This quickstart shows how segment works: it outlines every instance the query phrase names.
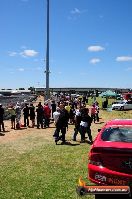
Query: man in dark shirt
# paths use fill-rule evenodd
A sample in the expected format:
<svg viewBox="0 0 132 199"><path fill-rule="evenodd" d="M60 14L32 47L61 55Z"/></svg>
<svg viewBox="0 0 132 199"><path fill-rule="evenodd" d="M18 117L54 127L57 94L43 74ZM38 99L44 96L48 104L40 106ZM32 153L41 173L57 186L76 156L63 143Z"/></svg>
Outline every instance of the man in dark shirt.
<svg viewBox="0 0 132 199"><path fill-rule="evenodd" d="M54 100L53 100L51 104L52 110L52 117L53 119L53 114L56 110L56 104Z"/></svg>
<svg viewBox="0 0 132 199"><path fill-rule="evenodd" d="M91 128L92 119L89 115L88 112L89 114L89 109L87 108L82 108L81 113L81 119L80 126L81 138L81 142L85 142L85 135L87 132L90 142L92 143L93 142L92 139L91 130L90 126Z"/></svg>
<svg viewBox="0 0 132 199"><path fill-rule="evenodd" d="M38 105L38 108L36 109L37 115L37 128L39 129L40 124L42 129L43 127L43 125L44 113L43 107L40 102Z"/></svg>
<svg viewBox="0 0 132 199"><path fill-rule="evenodd" d="M57 135L55 141L57 145L57 142L60 140L62 140L62 144L66 143L65 142L65 138L66 130L68 126L69 115L67 110L64 108L64 104L62 103L61 102L59 106L60 110L60 114L56 124L56 129ZM59 137L59 132L61 132L61 134Z"/></svg>
<svg viewBox="0 0 132 199"><path fill-rule="evenodd" d="M29 109L28 104L25 104L25 106L23 110L24 118L24 127L29 126Z"/></svg>

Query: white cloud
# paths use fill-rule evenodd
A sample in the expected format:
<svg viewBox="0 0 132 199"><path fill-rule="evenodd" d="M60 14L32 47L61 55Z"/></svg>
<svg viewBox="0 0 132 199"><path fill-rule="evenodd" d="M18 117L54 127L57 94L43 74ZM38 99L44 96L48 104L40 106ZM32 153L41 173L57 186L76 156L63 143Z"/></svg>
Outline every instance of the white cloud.
<svg viewBox="0 0 132 199"><path fill-rule="evenodd" d="M79 16L80 18L80 15L87 12L86 8L85 10L81 10L77 8L74 8L74 9L70 11L70 16L68 16L68 19L71 20L77 20L78 18Z"/></svg>
<svg viewBox="0 0 132 199"><path fill-rule="evenodd" d="M23 72L24 70L24 68L19 68L18 71Z"/></svg>
<svg viewBox="0 0 132 199"><path fill-rule="evenodd" d="M71 10L71 14L80 14L82 12L77 8L73 8L75 9Z"/></svg>
<svg viewBox="0 0 132 199"><path fill-rule="evenodd" d="M92 52L96 52L105 50L105 48L101 46L89 46L88 49L88 51Z"/></svg>
<svg viewBox="0 0 132 199"><path fill-rule="evenodd" d="M116 62L117 61L123 62L132 61L132 56L120 56L116 58Z"/></svg>
<svg viewBox="0 0 132 199"><path fill-rule="evenodd" d="M11 56L12 57L17 55L17 52L9 52L9 56Z"/></svg>
<svg viewBox="0 0 132 199"><path fill-rule="evenodd" d="M90 60L90 63L93 64L99 63L101 60L98 58L94 58Z"/></svg>
<svg viewBox="0 0 132 199"><path fill-rule="evenodd" d="M38 52L34 50L28 49L29 50L25 50L19 54L22 55L24 57L33 57L37 55L38 53Z"/></svg>

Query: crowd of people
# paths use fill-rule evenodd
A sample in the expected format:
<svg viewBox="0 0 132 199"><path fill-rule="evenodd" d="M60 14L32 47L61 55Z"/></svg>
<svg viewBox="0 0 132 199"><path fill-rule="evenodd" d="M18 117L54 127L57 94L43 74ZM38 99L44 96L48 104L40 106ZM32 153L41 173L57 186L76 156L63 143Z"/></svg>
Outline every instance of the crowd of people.
<svg viewBox="0 0 132 199"><path fill-rule="evenodd" d="M93 121L95 124L95 121L99 122L99 107L97 102L94 103L90 109L92 110L90 111L89 112L89 108L87 108L85 103L83 102L78 101L76 105L75 106L74 102L69 102L61 101L58 106L56 111L53 113L53 117L56 128L56 129L53 136L55 137L55 143L58 144L56 143L60 140L62 140L62 144L65 143L65 137L67 129L69 124L73 124L74 126L74 131L72 139L74 141L76 141L77 134L79 133L81 136L81 143L85 142L86 135L87 133L90 143L94 142L93 141L91 131L91 125Z"/></svg>
<svg viewBox="0 0 132 199"><path fill-rule="evenodd" d="M11 105L8 106L8 110L11 116L10 118L11 122L11 129L19 129L23 127L29 127L34 128L35 126L38 130L40 128L42 129L50 127L50 122L54 122L55 129L53 137L54 137L56 145L60 139L62 143L62 144L66 142L66 138L65 138L67 130L68 130L68 125L70 124L74 125L74 130L72 138L73 141L77 141L76 140L78 133L80 134L81 138L81 142L85 142L86 136L87 134L89 139L91 143L93 142L92 138L91 127L92 122L99 122L99 107L98 102L94 102L92 106L93 107L87 108L85 100L77 98L72 98L74 99L68 98L68 99L63 96L62 96L57 99L52 99L45 101L43 105L41 101L35 107L33 103L27 104L29 103L25 103L25 105L22 109L21 106L18 101L15 106ZM0 131L5 131L4 122L4 115L5 111L1 103L0 106ZM23 125L22 123L23 120Z"/></svg>

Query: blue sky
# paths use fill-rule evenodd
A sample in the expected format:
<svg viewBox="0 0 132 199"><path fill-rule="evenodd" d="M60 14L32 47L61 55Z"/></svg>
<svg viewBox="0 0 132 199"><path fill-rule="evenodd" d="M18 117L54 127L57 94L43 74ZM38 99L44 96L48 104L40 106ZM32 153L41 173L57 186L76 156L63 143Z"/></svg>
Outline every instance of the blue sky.
<svg viewBox="0 0 132 199"><path fill-rule="evenodd" d="M132 88L132 4L132 0L50 0L50 50L49 55L50 69L51 70L49 87L104 87L127 88ZM0 84L0 88L18 88L23 87L27 88L31 86L38 87L42 87L46 86L45 80L46 56L46 0L0 0Z"/></svg>

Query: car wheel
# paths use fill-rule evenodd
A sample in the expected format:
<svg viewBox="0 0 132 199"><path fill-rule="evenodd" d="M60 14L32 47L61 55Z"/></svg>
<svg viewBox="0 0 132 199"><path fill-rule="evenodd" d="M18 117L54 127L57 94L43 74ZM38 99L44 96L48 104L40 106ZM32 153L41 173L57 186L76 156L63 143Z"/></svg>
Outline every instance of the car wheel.
<svg viewBox="0 0 132 199"><path fill-rule="evenodd" d="M123 105L122 107L121 105L120 110L122 110L123 112L124 108Z"/></svg>

